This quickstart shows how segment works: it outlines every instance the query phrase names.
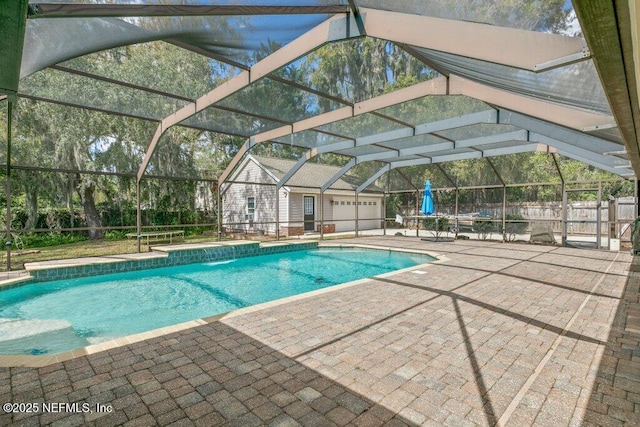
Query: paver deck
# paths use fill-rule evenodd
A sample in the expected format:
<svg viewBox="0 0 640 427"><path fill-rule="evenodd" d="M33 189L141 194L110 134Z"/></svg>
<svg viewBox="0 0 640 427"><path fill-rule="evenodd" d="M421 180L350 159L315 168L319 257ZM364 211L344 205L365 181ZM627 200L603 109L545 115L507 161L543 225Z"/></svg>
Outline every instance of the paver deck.
<svg viewBox="0 0 640 427"><path fill-rule="evenodd" d="M640 260L625 253L477 241L429 242L407 237L367 237L348 242L426 250L446 255L447 261L280 304L243 314L230 315L201 326L40 368L0 368L0 402L46 403L61 402L109 405L113 412L0 413L0 425L233 425L458 425L549 426L572 425L640 425Z"/></svg>

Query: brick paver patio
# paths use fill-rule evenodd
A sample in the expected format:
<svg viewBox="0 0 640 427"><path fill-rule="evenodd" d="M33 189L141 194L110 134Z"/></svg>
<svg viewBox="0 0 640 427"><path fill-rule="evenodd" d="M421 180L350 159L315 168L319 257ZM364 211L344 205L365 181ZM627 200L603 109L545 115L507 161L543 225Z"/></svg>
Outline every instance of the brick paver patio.
<svg viewBox="0 0 640 427"><path fill-rule="evenodd" d="M429 242L407 237L369 237L342 242L426 250L446 256L448 260L246 313L234 315L184 331L40 368L0 368L0 402L87 403L92 410L99 404L113 408L112 412L0 413L0 425L123 425L257 425L346 425L367 426L390 425L542 425L640 425L640 262L627 253L475 241Z"/></svg>

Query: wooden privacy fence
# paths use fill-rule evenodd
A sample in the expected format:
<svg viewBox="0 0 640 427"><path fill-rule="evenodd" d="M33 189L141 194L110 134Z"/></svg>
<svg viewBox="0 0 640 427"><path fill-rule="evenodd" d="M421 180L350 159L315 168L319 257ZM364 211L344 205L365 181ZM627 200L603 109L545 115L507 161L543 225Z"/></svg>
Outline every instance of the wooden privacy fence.
<svg viewBox="0 0 640 427"><path fill-rule="evenodd" d="M506 215L521 215L529 222L541 221L550 222L554 232L562 233L562 202L506 204ZM606 234L608 229L609 215L610 204L616 211L616 235L625 230L621 238L626 240L630 239L630 228L624 226L633 222L636 217L633 197L625 197L609 201L603 201L601 208L601 233ZM568 234L595 234L596 230L595 222L597 218L597 202L593 201L569 202L567 212L567 218L569 222L568 227ZM493 218L502 219L502 203L482 205L459 205L459 213L476 212L484 213ZM443 212L449 213L447 207L442 207Z"/></svg>

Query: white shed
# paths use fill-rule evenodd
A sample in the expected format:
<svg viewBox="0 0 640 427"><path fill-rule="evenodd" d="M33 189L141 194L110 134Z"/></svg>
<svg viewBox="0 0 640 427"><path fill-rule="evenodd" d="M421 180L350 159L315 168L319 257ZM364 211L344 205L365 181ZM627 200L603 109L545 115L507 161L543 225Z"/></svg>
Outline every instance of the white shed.
<svg viewBox="0 0 640 427"><path fill-rule="evenodd" d="M339 179L322 194L323 206L320 206L320 187L340 171L340 167L306 162L287 182L280 190L278 196L280 233L284 236L302 235L306 232L319 232L322 214L325 232L355 231L357 185L347 174ZM275 234L276 224L276 183L295 165L296 161L248 155L224 184L222 198L223 225L226 229ZM376 192L362 192L357 195L358 218L358 230L381 228L384 215L384 193L380 190Z"/></svg>

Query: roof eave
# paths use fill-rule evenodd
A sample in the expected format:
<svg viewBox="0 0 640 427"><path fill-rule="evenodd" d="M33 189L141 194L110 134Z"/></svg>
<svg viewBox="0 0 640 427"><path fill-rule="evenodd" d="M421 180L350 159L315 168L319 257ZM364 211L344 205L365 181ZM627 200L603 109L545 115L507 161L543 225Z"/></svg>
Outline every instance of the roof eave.
<svg viewBox="0 0 640 427"><path fill-rule="evenodd" d="M616 0L612 2L599 2L580 0L574 0L573 4L606 94L617 123L636 177L640 177L640 135L636 125L640 119L640 110L638 89L640 80L638 56L633 53L638 51L638 23L636 19L638 14L635 8L635 2L626 0Z"/></svg>

